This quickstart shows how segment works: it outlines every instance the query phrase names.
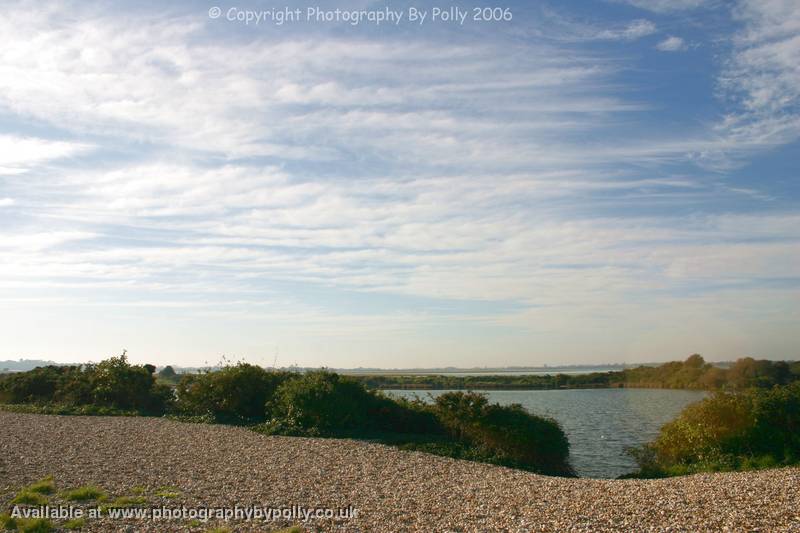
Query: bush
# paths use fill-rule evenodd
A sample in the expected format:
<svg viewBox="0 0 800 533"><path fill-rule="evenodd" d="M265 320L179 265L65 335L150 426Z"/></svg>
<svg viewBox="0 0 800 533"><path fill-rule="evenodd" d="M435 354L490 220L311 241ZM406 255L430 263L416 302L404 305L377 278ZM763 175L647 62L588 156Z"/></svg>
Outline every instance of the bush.
<svg viewBox="0 0 800 533"><path fill-rule="evenodd" d="M532 469L543 473L561 475L574 475L568 461L570 443L557 421L529 414L519 403L506 406L488 403L486 396L472 392L450 392L437 397L434 411L443 424L455 438L472 443L497 458L498 462Z"/></svg>
<svg viewBox="0 0 800 533"><path fill-rule="evenodd" d="M174 381L178 379L178 375L170 364L166 366L158 373L158 377L170 381Z"/></svg>
<svg viewBox="0 0 800 533"><path fill-rule="evenodd" d="M369 391L372 398L368 408L368 415L371 422L371 426L375 431L403 434L420 434L436 436L446 435L446 431L443 425L434 412L433 408L419 399L391 398L385 396L379 391Z"/></svg>
<svg viewBox="0 0 800 533"><path fill-rule="evenodd" d="M104 360L93 368L91 373L92 393L95 405L101 405L113 407L119 409L131 409L146 413L163 414L166 410L172 396L171 388L165 385L156 383L152 365L130 365L124 353L120 356Z"/></svg>
<svg viewBox="0 0 800 533"><path fill-rule="evenodd" d="M265 407L272 420L263 428L267 433L298 435L335 435L368 436L379 434L408 434L444 435L444 429L430 408L421 401L389 398L377 391L368 391L362 383L356 380L327 371L322 370L309 372L284 382L276 391L273 400Z"/></svg>
<svg viewBox="0 0 800 533"><path fill-rule="evenodd" d="M184 375L176 387L176 399L178 411L186 415L196 416L211 415L216 421L241 422L264 420L264 406L273 396L277 387L295 374L287 372L271 371L245 363L238 363L213 372L209 372L193 375Z"/></svg>
<svg viewBox="0 0 800 533"><path fill-rule="evenodd" d="M51 402L75 404L91 403L92 399L91 394L91 384L87 378L88 370L80 366L52 366L38 367L30 371L7 374L0 379L0 401L7 403L34 403Z"/></svg>
<svg viewBox="0 0 800 533"><path fill-rule="evenodd" d="M657 477L703 471L740 470L795 463L800 459L800 382L789 386L750 390L736 393L722 392L688 407L674 420L663 427L654 441L632 452L639 465L641 477Z"/></svg>
<svg viewBox="0 0 800 533"><path fill-rule="evenodd" d="M168 409L172 399L172 391L168 386L157 384L151 370L151 365L131 365L124 354L108 359L96 365L39 367L27 372L9 374L0 379L0 402L15 404L37 404L58 405L66 408L80 406L134 411L139 413L161 415Z"/></svg>
<svg viewBox="0 0 800 533"><path fill-rule="evenodd" d="M278 422L289 428L296 427L320 434L331 434L346 430L365 429L370 428L369 409L374 397L360 383L334 373L322 370L309 372L299 377L286 381L278 387L272 400L267 404L266 409L273 419L273 423Z"/></svg>

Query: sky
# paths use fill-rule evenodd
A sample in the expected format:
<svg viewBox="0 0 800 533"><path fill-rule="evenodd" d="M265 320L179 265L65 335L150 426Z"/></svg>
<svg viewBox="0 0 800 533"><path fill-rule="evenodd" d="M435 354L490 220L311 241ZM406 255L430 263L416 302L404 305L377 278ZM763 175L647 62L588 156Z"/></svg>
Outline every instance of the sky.
<svg viewBox="0 0 800 533"><path fill-rule="evenodd" d="M800 358L800 4L795 0L631 0L420 3L310 0L306 2L1 2L0 41L0 359L42 358L63 362L97 361L126 349L132 361L189 366L215 363L224 357L270 366L385 367L489 366L664 361L699 352L709 360ZM388 9L403 14L399 20L375 20ZM287 9L299 9L296 20L278 20ZM444 20L456 8L466 19ZM412 7L428 16L411 20Z"/></svg>

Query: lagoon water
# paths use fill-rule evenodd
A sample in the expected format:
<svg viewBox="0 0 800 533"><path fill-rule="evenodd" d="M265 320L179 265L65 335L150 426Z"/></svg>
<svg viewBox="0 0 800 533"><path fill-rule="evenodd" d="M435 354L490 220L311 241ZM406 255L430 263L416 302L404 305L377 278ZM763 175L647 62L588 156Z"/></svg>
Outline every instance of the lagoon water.
<svg viewBox="0 0 800 533"><path fill-rule="evenodd" d="M502 404L520 403L532 413L552 417L561 424L569 439L571 451L571 462L580 477L613 478L634 471L636 467L635 462L624 453L626 448L640 445L653 439L662 425L676 417L684 407L705 397L707 393L700 391L648 389L570 389L563 390L505 391L480 391L487 395L490 401ZM448 391L406 390L392 390L385 392L398 396L408 397L419 396L424 401Z"/></svg>

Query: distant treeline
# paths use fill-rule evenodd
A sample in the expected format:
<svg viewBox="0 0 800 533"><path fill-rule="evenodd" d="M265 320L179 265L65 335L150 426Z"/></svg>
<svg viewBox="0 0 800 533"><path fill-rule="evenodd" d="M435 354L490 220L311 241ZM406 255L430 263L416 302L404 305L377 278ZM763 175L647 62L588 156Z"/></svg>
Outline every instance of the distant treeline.
<svg viewBox="0 0 800 533"><path fill-rule="evenodd" d="M509 389L612 388L617 387L719 390L736 390L754 387L765 388L800 381L800 361L787 362L783 361L757 360L748 357L739 359L728 368L722 368L708 363L697 353L682 361L671 362L658 366L643 366L615 371L580 374L451 376L447 375L370 375L353 377L369 388L376 389L486 390Z"/></svg>
<svg viewBox="0 0 800 533"><path fill-rule="evenodd" d="M611 386L610 377L619 372L605 372L585 374L523 375L491 375L469 376L434 375L372 375L350 376L372 389L416 389L449 390L538 389L577 388L606 388Z"/></svg>

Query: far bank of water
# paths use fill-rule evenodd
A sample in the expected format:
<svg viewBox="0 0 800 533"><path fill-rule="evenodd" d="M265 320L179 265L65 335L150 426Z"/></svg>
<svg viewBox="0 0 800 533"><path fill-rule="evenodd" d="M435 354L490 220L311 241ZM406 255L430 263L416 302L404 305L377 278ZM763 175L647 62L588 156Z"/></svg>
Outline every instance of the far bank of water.
<svg viewBox="0 0 800 533"><path fill-rule="evenodd" d="M640 445L653 439L662 425L676 417L684 407L705 397L708 393L701 391L650 389L614 389L533 390L523 391L478 391L487 395L490 401L502 404L519 403L532 413L552 417L561 424L569 439L571 447L571 462L580 477L613 478L634 471L637 464L624 452L627 448ZM387 394L410 398L417 396L427 401L447 391L407 390L386 390Z"/></svg>

